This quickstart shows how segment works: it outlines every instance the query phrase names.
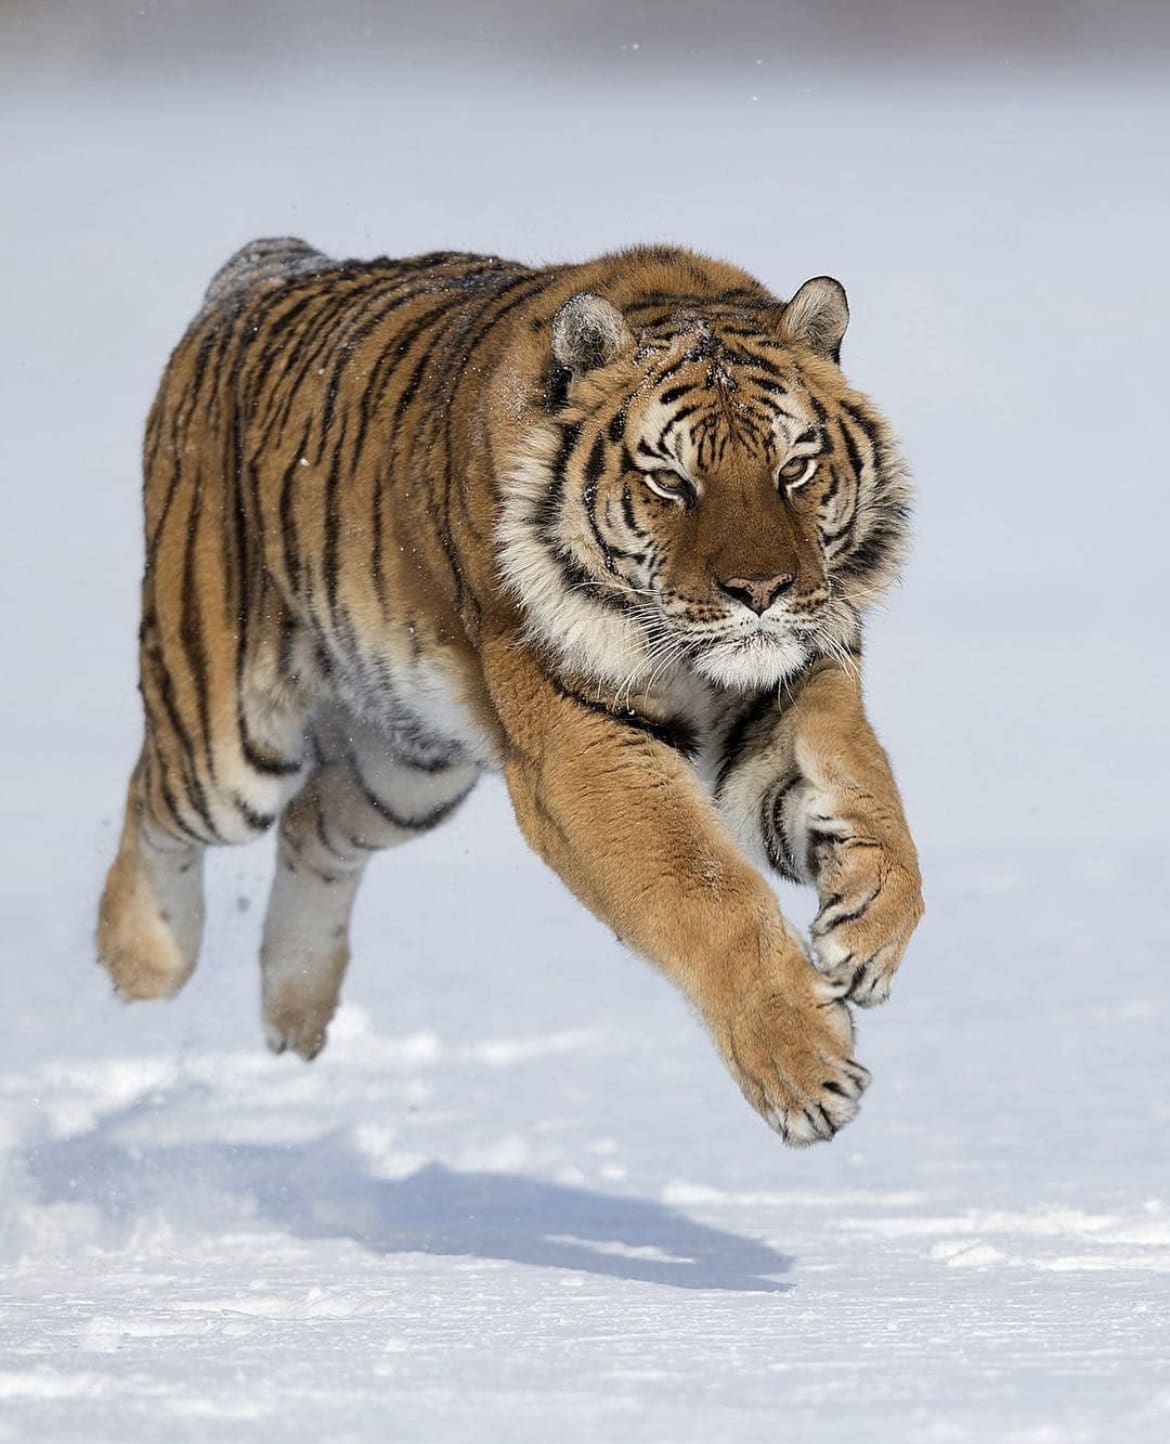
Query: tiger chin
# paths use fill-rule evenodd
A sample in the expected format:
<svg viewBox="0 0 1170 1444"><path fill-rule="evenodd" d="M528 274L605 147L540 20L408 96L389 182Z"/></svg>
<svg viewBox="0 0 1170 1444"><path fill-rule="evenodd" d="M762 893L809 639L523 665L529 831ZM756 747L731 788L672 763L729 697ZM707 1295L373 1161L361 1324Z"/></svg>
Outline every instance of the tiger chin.
<svg viewBox="0 0 1170 1444"><path fill-rule="evenodd" d="M839 282L816 277L785 302L740 269L678 248L645 247L540 270L495 257L446 252L395 260L334 262L299 240L254 241L222 267L166 369L146 427L140 680L146 729L97 923L98 956L125 999L173 995L193 972L201 946L205 849L277 830L277 865L261 941L262 1017L270 1046L312 1059L324 1044L348 963L350 914L368 858L450 818L484 770L502 771L523 835L585 905L681 988L703 1019L743 1095L788 1144L826 1140L855 1115L870 1075L854 1058L851 1007L883 1002L922 908L919 866L888 761L865 717L860 686L863 617L896 577L906 546L910 498L904 467L885 419L839 370L849 308ZM780 913L770 874L815 886L820 905L807 943Z"/></svg>

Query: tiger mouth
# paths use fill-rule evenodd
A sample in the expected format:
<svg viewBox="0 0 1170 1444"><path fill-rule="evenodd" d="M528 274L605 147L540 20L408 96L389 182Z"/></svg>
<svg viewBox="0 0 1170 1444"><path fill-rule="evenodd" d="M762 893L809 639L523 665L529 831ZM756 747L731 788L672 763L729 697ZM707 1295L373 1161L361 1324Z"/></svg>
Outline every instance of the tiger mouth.
<svg viewBox="0 0 1170 1444"><path fill-rule="evenodd" d="M761 619L756 623L737 621L728 627L694 633L698 645L733 644L743 646L753 646L761 644L784 644L797 637L815 632L820 624L820 617L787 615L767 620Z"/></svg>
<svg viewBox="0 0 1170 1444"><path fill-rule="evenodd" d="M746 634L734 634L714 641L711 645L717 645L735 652L753 652L789 645L800 638L789 630L782 631L760 629Z"/></svg>
<svg viewBox="0 0 1170 1444"><path fill-rule="evenodd" d="M786 671L815 651L826 620L824 607L819 606L794 614L790 612L770 618L739 618L698 622L674 615L664 606L655 626L648 628L648 640L658 656L672 650L674 664L703 671L706 664L735 668L739 663L754 668L787 658Z"/></svg>
<svg viewBox="0 0 1170 1444"><path fill-rule="evenodd" d="M744 631L690 634L685 631L681 634L686 646L683 657L692 664L701 662L704 657L716 655L747 658L764 656L772 653L797 648L804 652L808 643L808 636L791 629L770 627Z"/></svg>

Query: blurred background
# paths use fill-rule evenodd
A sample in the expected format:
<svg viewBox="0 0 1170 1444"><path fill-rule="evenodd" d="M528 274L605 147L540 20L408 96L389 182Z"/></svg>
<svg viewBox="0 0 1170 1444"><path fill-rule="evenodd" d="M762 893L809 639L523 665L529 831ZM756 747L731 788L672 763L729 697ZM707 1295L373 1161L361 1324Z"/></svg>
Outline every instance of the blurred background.
<svg viewBox="0 0 1170 1444"><path fill-rule="evenodd" d="M245 1149L285 1139L305 1190L320 1170L296 1140L341 1139L354 1178L405 1176L428 1161L590 1192L674 1197L711 1222L775 1239L810 1266L786 1331L788 1366L838 1367L841 1439L1165 1438L1170 1382L1151 1393L1149 1363L1170 1350L1142 1268L1170 1269L1167 851L1166 338L1170 325L1170 6L1157 0L570 0L461 0L457 3L0 0L0 469L8 550L0 575L2 792L0 1178L31 1231L18 1246L32 1298L62 1257L88 1279L82 1244L122 1248L152 1218L189 1262L228 1217L244 1228L267 1185ZM675 241L736 261L786 296L811 274L840 276L853 308L843 368L884 407L903 439L918 486L916 547L903 584L869 626L866 687L922 849L929 911L888 1009L862 1020L861 1056L877 1077L862 1117L830 1149L786 1154L742 1104L679 999L581 910L520 842L499 783L486 782L451 827L374 864L358 909L355 964L332 1052L305 1074L261 1054L254 960L269 846L214 856L205 962L174 1006L119 1010L90 959L93 913L140 734L134 652L140 566L139 434L162 365L218 265L247 238L293 233L338 256L469 248L540 262L585 257L636 241ZM593 1357L613 1399L680 1413L672 1438L722 1437L705 1414L750 1396L769 1405L770 1317L746 1319L722 1384L664 1304L658 1383L624 1384L603 1341ZM524 1363L481 1358L483 1387L543 1388L561 1355L604 1335L612 1298L599 1293L595 1326L551 1310L535 1314ZM957 1274L922 1218L951 1218L966 1238L973 1207L1001 1224ZM890 1224L872 1248L832 1224L840 1198L865 1198ZM287 1266L296 1282L349 1266L334 1244ZM411 1380L426 1388L448 1344L423 1338ZM844 1316L894 1349L842 1351ZM385 1367L381 1340L360 1336L353 1365ZM787 1395L790 1425L818 1408L816 1390ZM468 1208L437 1200L431 1213L457 1234ZM559 1437L575 1437L572 1389L563 1397ZM362 1288L391 1265L361 1255ZM784 903L807 921L811 900L786 890ZM441 1259L424 1287L455 1288ZM491 1325L473 1296L468 1337ZM1036 1199L1066 1211L1034 1219ZM1070 1410L1069 1433L1042 1432Z"/></svg>
<svg viewBox="0 0 1170 1444"><path fill-rule="evenodd" d="M637 240L675 240L738 262L787 295L809 274L835 273L847 284L854 316L844 364L854 383L876 395L904 436L920 489L919 543L906 586L874 629L873 706L904 733L890 738L920 819L939 845L1099 838L1103 827L1140 835L1154 814L1118 812L1120 790L1101 753L1123 750L1127 766L1156 751L1162 721L1129 655L1149 657L1142 631L1157 608L1166 491L1155 484L1166 320L1169 7L1155 1L761 0L541 4L538 0L372 3L0 0L0 108L5 220L0 238L4 477L22 505L54 509L55 602L14 645L88 673L90 725L132 733L132 619L138 563L137 434L162 362L222 258L253 235L294 233L337 255L406 254L432 248L482 249L538 262L586 256ZM1035 746L1037 715L1064 722ZM79 629L80 602L111 608ZM4 585L17 607L25 582L10 570Z"/></svg>
<svg viewBox="0 0 1170 1444"><path fill-rule="evenodd" d="M1160 0L828 0L730 0L717 8L698 0L558 0L332 0L327 11L310 0L90 0L6 0L1 8L13 18L14 46L23 58L81 73L97 67L122 67L139 62L223 66L271 60L275 51L313 56L429 54L442 62L454 55L541 57L563 67L567 61L612 62L616 52L645 47L647 60L700 62L757 48L774 60L825 60L866 64L938 61L968 65L1008 61L1056 64L1080 57L1096 62L1150 58L1151 48L1170 41L1170 17Z"/></svg>

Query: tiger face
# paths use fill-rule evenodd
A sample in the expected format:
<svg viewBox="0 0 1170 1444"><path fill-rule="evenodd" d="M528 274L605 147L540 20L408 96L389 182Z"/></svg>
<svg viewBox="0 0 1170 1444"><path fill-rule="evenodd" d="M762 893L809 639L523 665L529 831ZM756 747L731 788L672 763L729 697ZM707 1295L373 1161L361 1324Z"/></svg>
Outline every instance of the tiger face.
<svg viewBox="0 0 1170 1444"><path fill-rule="evenodd" d="M866 399L847 388L836 362L848 314L840 285L825 278L806 284L787 307L705 306L702 311L675 311L632 332L621 312L596 295L577 295L562 307L553 326L553 380L564 402L532 437L505 502L504 571L537 633L579 669L618 683L645 685L681 666L721 688L744 690L777 686L817 655L841 654L857 644L861 614L892 581L905 548L909 495L902 465L885 424Z"/></svg>

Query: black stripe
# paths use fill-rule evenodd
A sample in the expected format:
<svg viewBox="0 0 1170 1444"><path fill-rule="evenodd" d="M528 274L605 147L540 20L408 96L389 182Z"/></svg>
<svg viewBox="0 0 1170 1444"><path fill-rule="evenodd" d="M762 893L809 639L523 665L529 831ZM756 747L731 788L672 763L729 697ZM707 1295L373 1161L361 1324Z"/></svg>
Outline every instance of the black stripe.
<svg viewBox="0 0 1170 1444"><path fill-rule="evenodd" d="M789 394L789 388L780 381L752 376L746 378L755 388L773 396L784 396Z"/></svg>
<svg viewBox="0 0 1170 1444"><path fill-rule="evenodd" d="M249 387L257 450L263 450L284 433L301 386L328 345L331 335L328 323L348 306L353 292L335 290L320 274L304 278L308 288L303 307L289 324L276 332L284 344L273 348L273 359L283 356L286 364L278 376L268 385L269 376L267 347L264 340L260 341L260 378ZM267 397L260 389L261 384L267 385Z"/></svg>
<svg viewBox="0 0 1170 1444"><path fill-rule="evenodd" d="M554 361L550 364L545 386L545 406L550 413L558 411L566 404L572 373L570 369Z"/></svg>
<svg viewBox="0 0 1170 1444"><path fill-rule="evenodd" d="M149 667L149 662L153 662L156 669L155 681L167 721L178 743L182 756L183 783L188 800L206 829L208 841L221 842L222 838L212 819L206 793L198 771L193 740L180 714L172 678L160 652L148 659L148 666L142 670L145 681Z"/></svg>
<svg viewBox="0 0 1170 1444"><path fill-rule="evenodd" d="M283 357L287 356L289 348L282 344L285 334L311 306L316 297L315 292L311 290L301 297L293 297L292 303L283 313L268 321L257 363L248 378L248 389L250 408L254 410L256 401L262 393L273 366ZM290 299L286 293L279 293L281 301Z"/></svg>
<svg viewBox="0 0 1170 1444"><path fill-rule="evenodd" d="M542 498L537 511L537 523L547 543L553 545L555 525L559 518L566 478L565 473L570 458L579 440L582 428L581 422L560 423L560 444L553 465L550 485Z"/></svg>
<svg viewBox="0 0 1170 1444"><path fill-rule="evenodd" d="M688 383L671 387L658 397L658 402L664 406L669 406L694 388Z"/></svg>
<svg viewBox="0 0 1170 1444"><path fill-rule="evenodd" d="M366 285L356 284L323 291L316 298L320 303L307 319L305 329L313 337L310 344L299 344L294 353L300 359L297 368L282 375L280 385L272 387L272 394L259 428L258 449L266 449L273 437L283 434L305 382L318 371L335 346L344 344L338 334L351 319L351 310L376 295L384 280L377 276L365 278ZM406 305L414 297L412 292L396 299ZM324 429L319 440L318 459L325 440Z"/></svg>
<svg viewBox="0 0 1170 1444"><path fill-rule="evenodd" d="M326 477L324 542L322 564L326 603L331 619L336 622L338 614L338 593L340 577L339 545L341 525L339 494L341 479L341 462L348 426L349 416L346 412L341 419L339 434L331 454Z"/></svg>
<svg viewBox="0 0 1170 1444"><path fill-rule="evenodd" d="M639 527L633 509L631 483L627 480L624 485L621 501L623 518L628 529L641 540L647 540L647 534Z"/></svg>
<svg viewBox="0 0 1170 1444"><path fill-rule="evenodd" d="M840 926L863 917L883 890L880 882L872 893L858 906L852 910L840 913L829 922L820 924L817 931L821 935L826 935ZM822 915L833 906L842 902L839 894L832 899L826 901L820 910Z"/></svg>
<svg viewBox="0 0 1170 1444"><path fill-rule="evenodd" d="M713 789L714 797L718 800L731 773L741 760L750 730L772 709L776 707L777 721L779 717L776 695L774 691L765 691L760 693L740 715L729 732L722 748L722 758Z"/></svg>
<svg viewBox="0 0 1170 1444"><path fill-rule="evenodd" d="M269 755L259 747L251 736L241 699L237 696L237 717L244 757L250 767L259 774L276 777L293 776L300 772L303 765L303 759L286 759Z"/></svg>
<svg viewBox="0 0 1170 1444"><path fill-rule="evenodd" d="M248 826L259 833L265 831L275 822L275 814L261 813L252 808L246 799L238 793L233 793L231 801Z"/></svg>
<svg viewBox="0 0 1170 1444"><path fill-rule="evenodd" d="M316 801L315 812L315 831L318 842L327 853L337 861L352 866L355 860L352 855L343 852L336 847L329 836L325 821L322 805L319 796Z"/></svg>
<svg viewBox="0 0 1170 1444"><path fill-rule="evenodd" d="M661 448L668 433L700 409L702 403L696 402L681 408L670 417L659 433L657 444Z"/></svg>
<svg viewBox="0 0 1170 1444"><path fill-rule="evenodd" d="M367 314L358 318L360 322L355 332L340 344L328 389L323 424L323 439L331 424L334 401L345 365L372 333L395 311L414 302L425 302L429 297L426 291L412 288L406 291L394 290ZM370 374L363 379L360 425L355 439L354 462L361 451L373 403L381 396L381 369L389 356L391 369L419 333L435 320L434 312L429 312L407 337L395 337L393 344L384 348ZM464 298L459 289L453 288L443 295L442 312L462 306Z"/></svg>
<svg viewBox="0 0 1170 1444"><path fill-rule="evenodd" d="M736 352L728 350L724 354L725 362L746 368L755 367L764 372L766 376L775 380L783 380L785 376L784 369L767 357L754 352ZM758 387L766 384L754 375L747 378Z"/></svg>
<svg viewBox="0 0 1170 1444"><path fill-rule="evenodd" d="M201 590L196 572L196 566L203 502L203 483L202 470L197 468L190 512L188 517L183 564L183 593L179 630L179 637L195 696L201 739L200 756L206 764L209 777L214 782L216 775L215 759L211 736L208 661L203 632L203 615L201 603Z"/></svg>
<svg viewBox="0 0 1170 1444"><path fill-rule="evenodd" d="M504 317L529 300L547 284L546 276L520 270L505 273L500 283L486 296L466 327L458 331L452 341L447 342L451 381L434 400L445 423L442 430L440 468L440 492L434 512L439 541L447 560L455 590L454 602L457 613L462 611L466 592L460 559L453 535L450 502L455 480L454 432L458 408L456 402L459 386L474 369L474 355L486 339L496 333ZM458 346L458 356L451 354L451 345Z"/></svg>
<svg viewBox="0 0 1170 1444"><path fill-rule="evenodd" d="M190 839L202 845L206 844L208 839L205 835L189 825L181 812L176 798L170 785L165 762L161 750L161 742L156 729L151 728L152 755L155 765L149 774L155 776L164 803L178 829Z"/></svg>
<svg viewBox="0 0 1170 1444"><path fill-rule="evenodd" d="M173 368L169 365L148 423L148 429L153 425L156 408L159 439L144 467L147 482L152 478L154 461L161 446L162 418L164 411L170 410L170 454L172 462L172 473L154 531L147 543L147 558L153 560L174 500L185 473L179 459L184 453L180 420L184 410L183 403L198 391L211 349L219 338L216 327L208 327L197 348L193 368L193 377L184 393L171 404L170 395Z"/></svg>
<svg viewBox="0 0 1170 1444"><path fill-rule="evenodd" d="M356 468L365 445L368 428L375 408L384 395L384 387L390 375L403 362L419 336L430 329L440 318L464 304L462 295L441 294L440 304L430 309L404 332L396 332L390 337L363 378L358 427L354 438L352 465ZM430 354L428 349L416 367L406 401L399 399L398 418L417 389ZM405 302L400 297L398 305L387 308L378 315L379 322ZM431 298L424 292L410 298L422 303Z"/></svg>
<svg viewBox="0 0 1170 1444"><path fill-rule="evenodd" d="M597 434L585 466L585 483L582 495L582 502L595 541L602 555L606 570L612 574L617 572L610 546L602 532L596 512L597 493L604 468L605 450L605 437L601 434Z"/></svg>
<svg viewBox="0 0 1170 1444"><path fill-rule="evenodd" d="M353 460L356 467L364 439L367 403L382 386L383 369L389 374L399 362L404 362L419 337L426 334L426 342L405 386L397 397L385 442L385 476L375 478L372 529L374 534L371 561L375 587L384 616L388 614L388 598L385 585L383 552L384 548L383 505L385 488L392 484L397 474L399 445L403 424L410 406L418 394L428 367L432 364L436 339L433 331L453 312L463 305L462 295L454 301L445 295L438 306L428 309L422 318L403 334L399 335L378 360L367 384L362 403L361 442Z"/></svg>
<svg viewBox="0 0 1170 1444"><path fill-rule="evenodd" d="M308 440L312 424L311 417L306 423L299 442L282 477L279 490L279 509L281 524L283 561L289 585L294 594L298 589L301 573L299 550L299 541L296 524L293 480L298 473Z"/></svg>
<svg viewBox="0 0 1170 1444"><path fill-rule="evenodd" d="M900 506L894 509L895 514L878 520L860 543L841 560L835 574L839 577L861 577L870 572L884 568L890 564L890 553L902 543L907 516L907 508Z"/></svg>
<svg viewBox="0 0 1170 1444"><path fill-rule="evenodd" d="M771 866L790 881L800 882L799 868L783 826L783 809L785 801L794 788L804 780L801 774L797 773L784 780L774 792L765 794L761 803L761 828L766 852Z"/></svg>
<svg viewBox="0 0 1170 1444"><path fill-rule="evenodd" d="M555 540L546 542L551 556L558 566L568 590L592 589L589 600L612 611L628 611L628 600L625 593L613 590L611 586L589 573L567 549Z"/></svg>
<svg viewBox="0 0 1170 1444"><path fill-rule="evenodd" d="M860 408L844 401L839 402L840 409L858 428L866 438L874 454L875 462L881 450L881 444L877 426Z"/></svg>
<svg viewBox="0 0 1170 1444"><path fill-rule="evenodd" d="M842 421L838 422L843 439L848 459L855 476L860 479L863 467L862 458L854 436L849 426Z"/></svg>
<svg viewBox="0 0 1170 1444"><path fill-rule="evenodd" d="M461 794L418 817L408 817L397 812L371 789L362 774L352 753L347 753L348 760L354 779L364 799L373 811L385 821L402 830L414 832L423 832L436 826L452 813L465 798L470 790L470 786Z"/></svg>
<svg viewBox="0 0 1170 1444"><path fill-rule="evenodd" d="M694 728L682 719L657 720L648 718L632 709L614 710L601 700L582 696L554 677L549 677L550 683L560 696L608 719L616 724L636 730L672 748L689 759L698 754L699 740Z"/></svg>

